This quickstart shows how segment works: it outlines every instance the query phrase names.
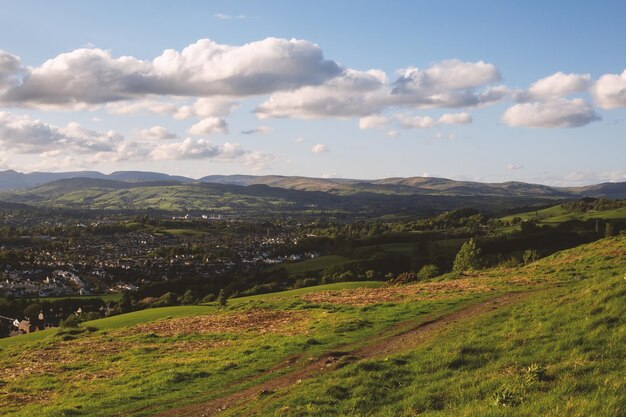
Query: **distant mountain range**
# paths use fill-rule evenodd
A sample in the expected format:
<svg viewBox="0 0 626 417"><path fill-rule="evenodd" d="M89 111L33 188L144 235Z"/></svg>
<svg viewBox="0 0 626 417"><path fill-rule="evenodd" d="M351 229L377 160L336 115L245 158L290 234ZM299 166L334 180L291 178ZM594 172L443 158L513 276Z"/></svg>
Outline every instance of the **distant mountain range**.
<svg viewBox="0 0 626 417"><path fill-rule="evenodd" d="M182 183L208 183L247 186L254 185L267 185L271 187L304 191L318 191L340 195L364 192L406 195L421 194L426 195L517 196L564 198L574 198L582 196L616 198L626 198L626 182L614 183L605 183L581 187L557 187L519 182L487 183L467 181L459 181L442 178L424 177L392 178L371 180L353 179L334 179L270 175L261 176L247 175L210 175L198 179L155 172L131 171L121 171L105 174L95 171L81 171L52 173L46 172L20 173L13 170L0 171L0 191L17 190L25 189L59 180L74 178L87 178L136 183L141 182L168 181Z"/></svg>
<svg viewBox="0 0 626 417"><path fill-rule="evenodd" d="M247 214L320 213L377 215L394 214L429 214L444 210L467 207L485 210L495 210L577 199L585 197L626 198L626 183L606 183L583 187L555 187L519 182L485 183L421 177L372 180L311 178L291 176L214 175L196 179L159 173L131 171L115 172L108 175L97 172L38 173L24 174L13 171L3 171L0 177L0 202L59 208L139 211L149 209L170 212L218 212L226 214Z"/></svg>

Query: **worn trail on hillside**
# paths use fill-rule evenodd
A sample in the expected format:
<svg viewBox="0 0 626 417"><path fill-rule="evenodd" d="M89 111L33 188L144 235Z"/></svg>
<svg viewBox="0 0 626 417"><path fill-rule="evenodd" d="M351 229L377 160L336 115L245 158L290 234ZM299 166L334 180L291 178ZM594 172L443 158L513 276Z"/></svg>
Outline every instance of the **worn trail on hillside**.
<svg viewBox="0 0 626 417"><path fill-rule="evenodd" d="M417 324L413 321L402 322L394 326L382 336L374 338L364 345L354 349L329 352L317 358L300 368L225 396L207 401L188 405L158 413L153 417L205 417L215 415L227 409L238 405L245 401L283 389L298 383L305 379L312 378L334 370L346 363L346 360L354 361L390 355L403 352L419 345L457 322L470 320L495 310L518 302L536 292L536 290L522 292L508 293L461 309L438 317L432 320ZM294 358L290 358L269 371L273 371L293 365Z"/></svg>

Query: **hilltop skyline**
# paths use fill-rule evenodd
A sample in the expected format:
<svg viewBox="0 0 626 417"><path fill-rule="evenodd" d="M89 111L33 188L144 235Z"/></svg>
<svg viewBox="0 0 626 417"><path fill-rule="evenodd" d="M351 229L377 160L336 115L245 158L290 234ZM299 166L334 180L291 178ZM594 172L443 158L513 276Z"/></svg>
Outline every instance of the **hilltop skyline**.
<svg viewBox="0 0 626 417"><path fill-rule="evenodd" d="M391 8L370 1L353 6L326 2L295 6L283 1L261 6L253 2L197 3L182 10L161 2L109 3L105 6L31 2L3 7L0 15L0 168L20 171L129 170L155 171L198 178L210 174L297 175L315 177L379 178L425 176L492 182L515 181L571 186L626 180L624 129L626 98L626 62L620 52L626 31L620 21L626 10L624 3L606 1L597 6L531 2L519 6L477 1L470 6L445 1L434 5L393 3Z"/></svg>

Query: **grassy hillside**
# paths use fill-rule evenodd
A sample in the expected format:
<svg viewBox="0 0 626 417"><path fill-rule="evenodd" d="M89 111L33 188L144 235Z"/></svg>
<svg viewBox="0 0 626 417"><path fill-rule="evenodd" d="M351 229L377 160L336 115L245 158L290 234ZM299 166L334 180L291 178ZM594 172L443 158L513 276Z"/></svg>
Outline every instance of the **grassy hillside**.
<svg viewBox="0 0 626 417"><path fill-rule="evenodd" d="M162 411L169 415L212 415L225 406L222 415L368 415L375 416L418 415L620 415L623 410L626 298L626 235L564 251L522 268L495 268L464 276L449 275L407 286L374 288L370 285L344 284L231 300L225 309L212 305L153 309L91 322L76 330L49 331L3 341L0 345L0 411L6 416L149 416Z"/></svg>
<svg viewBox="0 0 626 417"><path fill-rule="evenodd" d="M501 220L510 222L513 218L518 217L522 220L528 220L533 219L537 220L539 224L557 224L572 220L577 220L584 221L592 219L626 219L626 207L623 207L609 210L580 212L573 212L568 210L561 205L556 205L544 209L506 216L501 218Z"/></svg>
<svg viewBox="0 0 626 417"><path fill-rule="evenodd" d="M126 210L156 210L179 213L208 211L222 214L259 215L294 213L311 214L325 214L357 213L366 216L378 216L389 214L429 215L440 211L464 207L500 209L545 202L574 196L558 191L551 193L534 193L535 188L523 193L504 191L498 192L477 188L470 193L459 189L454 190L425 189L387 184L350 185L350 191L334 187L327 188L313 187L290 187L282 183L244 185L166 181L133 182L91 178L69 178L48 183L24 190L0 193L0 201L66 209Z"/></svg>

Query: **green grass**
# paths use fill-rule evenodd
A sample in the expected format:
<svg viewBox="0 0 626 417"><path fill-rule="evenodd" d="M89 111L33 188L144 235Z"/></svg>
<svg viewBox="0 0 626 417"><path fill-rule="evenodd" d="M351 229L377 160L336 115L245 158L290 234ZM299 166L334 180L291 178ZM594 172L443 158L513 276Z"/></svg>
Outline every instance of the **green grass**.
<svg viewBox="0 0 626 417"><path fill-rule="evenodd" d="M344 282L327 284L296 289L272 293L249 296L231 299L230 302L235 303L241 303L245 302L269 299L277 299L294 298L303 295L323 291L336 291L345 289L368 288L379 288L385 286L385 282L377 281L356 281L354 282Z"/></svg>
<svg viewBox="0 0 626 417"><path fill-rule="evenodd" d="M360 361L269 395L262 396L227 410L224 415L345 416L444 416L620 415L624 401L623 359L625 355L626 235L561 252L522 268L495 268L454 281L487 287L481 292L441 290L442 296L411 301L379 302L375 300L364 306L305 300L309 291L356 294L366 291L392 291L373 288L381 283L342 283L230 300L226 309L211 305L151 309L89 322L78 331L46 331L0 341L0 414L13 417L100 416L121 415L139 417L192 402L207 401L255 384L264 379L307 365L309 359L325 352L363 345L401 321L423 322L431 318L513 289L536 288L544 289L525 302L467 321L449 323L450 329L405 354ZM208 321L231 316L235 327L199 333L192 330L179 335L138 332L135 325L160 320L165 324L182 317L205 317ZM244 326L246 314L261 311L280 312L297 317L293 321L256 329L256 321ZM289 357L297 358L293 366L269 371ZM495 398L509 406L496 405ZM536 363L538 368L525 371Z"/></svg>
<svg viewBox="0 0 626 417"><path fill-rule="evenodd" d="M326 416L330 415L371 416L561 416L622 416L626 410L626 381L624 377L626 350L626 263L587 253L584 259L572 262L564 271L549 272L551 262L545 261L533 266L533 271L565 277L574 272L576 280L541 293L521 303L452 327L432 341L404 354L357 362L288 390L280 391L271 398L258 400L230 410L224 415ZM574 251L552 258L555 263L568 257L573 258L578 254ZM619 241L623 250L626 242L623 238Z"/></svg>
<svg viewBox="0 0 626 417"><path fill-rule="evenodd" d="M560 205L556 205L545 209L523 213L503 217L499 220L510 222L515 217L521 218L522 220L537 219L540 224L557 224L572 220L578 220L583 221L591 219L622 219L626 218L626 207L610 210L602 211L580 212L569 212Z"/></svg>

